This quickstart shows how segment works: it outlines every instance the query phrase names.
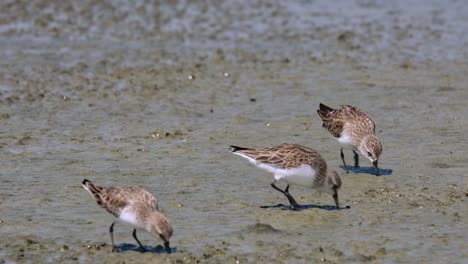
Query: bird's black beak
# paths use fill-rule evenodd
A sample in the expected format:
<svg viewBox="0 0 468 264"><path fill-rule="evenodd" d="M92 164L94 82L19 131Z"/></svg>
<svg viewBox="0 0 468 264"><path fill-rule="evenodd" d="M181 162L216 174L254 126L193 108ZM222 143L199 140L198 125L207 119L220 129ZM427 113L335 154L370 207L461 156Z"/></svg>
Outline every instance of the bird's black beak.
<svg viewBox="0 0 468 264"><path fill-rule="evenodd" d="M376 176L380 176L379 175L378 160L376 160L371 164L373 164Z"/></svg>

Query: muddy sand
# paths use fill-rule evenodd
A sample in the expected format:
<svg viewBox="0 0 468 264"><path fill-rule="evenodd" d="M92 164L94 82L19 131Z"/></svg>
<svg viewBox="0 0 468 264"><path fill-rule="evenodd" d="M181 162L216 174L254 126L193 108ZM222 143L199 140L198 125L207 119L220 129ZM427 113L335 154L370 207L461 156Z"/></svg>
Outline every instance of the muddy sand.
<svg viewBox="0 0 468 264"><path fill-rule="evenodd" d="M209 4L181 1L157 4L87 1L67 3L60 1L2 2L0 21L0 263L364 263L468 263L468 180L467 176L468 88L468 8L460 1L416 1L409 6L405 1L339 1L331 4L327 1L300 1L284 4L265 1L229 1ZM229 144L262 147L284 142L303 144L319 151L331 167L338 171L343 181L339 200L350 209L332 210L333 200L329 195L291 186L291 193L307 208L298 212L287 210L285 197L270 187L271 177L228 152ZM115 225L116 241L124 252L111 253L108 229L113 217L97 206L80 185L84 177L103 185L142 185L159 198L161 208L172 221L175 231L171 243L175 254L164 254L160 239L139 231L139 238L151 253L137 253L130 227L122 224ZM321 126L316 110L320 102L335 106L346 103L360 107L374 119L384 149L379 164L385 175L377 177L369 173L371 164L361 156L362 170L346 174L340 166L339 145ZM348 163L352 164L352 152L345 152Z"/></svg>

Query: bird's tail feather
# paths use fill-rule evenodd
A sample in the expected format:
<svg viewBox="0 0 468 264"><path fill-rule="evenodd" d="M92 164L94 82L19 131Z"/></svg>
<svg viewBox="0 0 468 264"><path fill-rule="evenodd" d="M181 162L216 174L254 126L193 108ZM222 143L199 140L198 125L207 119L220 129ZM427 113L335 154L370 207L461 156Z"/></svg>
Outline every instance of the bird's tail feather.
<svg viewBox="0 0 468 264"><path fill-rule="evenodd" d="M82 183L83 187L95 198L98 203L99 204L101 200L100 195L100 194L104 188L100 186L96 185L92 182L86 179L84 179Z"/></svg>
<svg viewBox="0 0 468 264"><path fill-rule="evenodd" d="M231 145L230 147L232 152L235 152L243 150L248 150L249 148L242 147L236 146Z"/></svg>

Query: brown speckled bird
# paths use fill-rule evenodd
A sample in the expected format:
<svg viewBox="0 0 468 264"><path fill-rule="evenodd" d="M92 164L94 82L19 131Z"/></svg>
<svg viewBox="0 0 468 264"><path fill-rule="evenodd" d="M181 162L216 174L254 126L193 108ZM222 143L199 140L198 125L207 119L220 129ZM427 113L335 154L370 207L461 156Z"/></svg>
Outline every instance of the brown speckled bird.
<svg viewBox="0 0 468 264"><path fill-rule="evenodd" d="M359 156L356 151L358 151L372 162L377 176L379 175L378 160L382 152L382 146L379 139L375 133L375 124L364 112L355 107L347 105L343 105L340 109L333 109L321 103L317 112L323 122L322 126L330 132L342 145L340 155L347 173L349 172L344 158L343 148L351 149L354 153L355 167L359 168Z"/></svg>
<svg viewBox="0 0 468 264"><path fill-rule="evenodd" d="M90 181L85 179L82 183L83 187L91 194L99 205L113 215L123 222L128 223L136 227L133 231L133 236L142 251L147 251L136 236L136 228L145 230L160 237L163 241L167 253L171 253L169 240L173 233L173 229L167 218L159 210L156 198L141 187L111 187L107 188L96 185ZM113 221L109 229L113 249L112 251L118 251L114 243L113 232L114 223Z"/></svg>
<svg viewBox="0 0 468 264"><path fill-rule="evenodd" d="M271 184L272 187L285 195L290 203L291 209L295 210L299 208L298 204L289 192L289 185L297 185L312 188L329 194L333 196L337 208L339 208L338 194L338 190L341 186L341 182L340 178L336 172L328 168L326 163L319 153L312 149L304 146L293 144L282 144L277 146L266 148L247 148L235 146L231 146L233 153L246 159L256 166L273 174L274 180ZM288 185L283 191L274 184L279 181L283 181Z"/></svg>

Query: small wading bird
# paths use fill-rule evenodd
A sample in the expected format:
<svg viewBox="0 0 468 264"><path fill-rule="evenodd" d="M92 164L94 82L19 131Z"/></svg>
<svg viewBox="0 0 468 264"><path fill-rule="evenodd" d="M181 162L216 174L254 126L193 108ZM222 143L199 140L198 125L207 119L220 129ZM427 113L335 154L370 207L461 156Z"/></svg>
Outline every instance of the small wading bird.
<svg viewBox="0 0 468 264"><path fill-rule="evenodd" d="M123 222L128 223L134 226L133 232L133 236L142 251L147 251L138 239L136 233L136 228L145 230L153 234L158 236L163 240L165 249L167 253L171 253L169 240L172 235L173 231L172 227L168 220L159 210L156 198L141 187L111 187L107 188L96 185L90 181L85 179L82 183L83 187L91 194L99 205L113 215ZM109 229L113 251L119 251L114 243L113 228L115 223L113 221Z"/></svg>
<svg viewBox="0 0 468 264"><path fill-rule="evenodd" d="M284 194L290 203L291 209L296 211L300 207L289 192L289 185L295 185L312 188L330 194L334 199L337 208L339 208L338 191L341 186L341 182L340 178L336 172L328 168L326 162L317 152L310 148L304 146L293 144L282 144L277 146L266 148L247 148L235 146L231 146L232 152L246 159L256 166L273 174L274 180L271 185L274 189ZM283 181L287 183L287 187L283 190L279 188L274 184L279 181Z"/></svg>
<svg viewBox="0 0 468 264"><path fill-rule="evenodd" d="M354 153L354 166L359 169L359 154L355 151L358 151L372 162L376 175L379 176L378 159L382 152L382 146L378 138L375 133L375 124L366 114L357 108L348 105L344 105L339 109L333 109L321 103L317 112L323 122L322 126L330 132L342 145L340 155L347 174L349 172L344 157L343 148L351 149Z"/></svg>

